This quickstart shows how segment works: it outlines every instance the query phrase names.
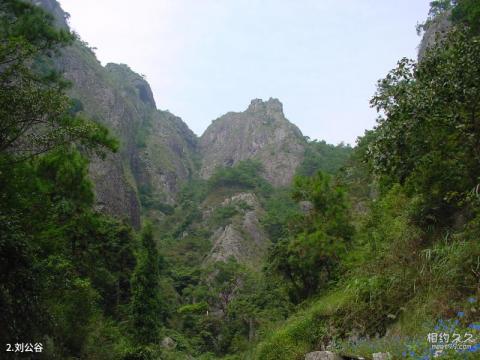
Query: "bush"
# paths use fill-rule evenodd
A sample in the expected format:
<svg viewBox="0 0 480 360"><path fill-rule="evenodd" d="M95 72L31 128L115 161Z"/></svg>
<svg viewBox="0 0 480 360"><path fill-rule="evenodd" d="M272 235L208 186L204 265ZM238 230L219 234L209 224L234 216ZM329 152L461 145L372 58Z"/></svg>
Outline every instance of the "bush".
<svg viewBox="0 0 480 360"><path fill-rule="evenodd" d="M260 162L253 160L239 161L234 167L217 168L213 175L212 175L208 181L209 190L225 187L229 188L233 187L234 188L249 189L258 192L263 195L268 195L272 188L272 187L262 176L262 166Z"/></svg>

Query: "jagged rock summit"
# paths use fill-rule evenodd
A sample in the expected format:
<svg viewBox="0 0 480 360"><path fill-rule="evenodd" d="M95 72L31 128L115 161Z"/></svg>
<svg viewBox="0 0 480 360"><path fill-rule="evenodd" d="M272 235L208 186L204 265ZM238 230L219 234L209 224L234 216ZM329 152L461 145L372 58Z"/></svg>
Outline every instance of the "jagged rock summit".
<svg viewBox="0 0 480 360"><path fill-rule="evenodd" d="M232 166L240 161L248 159L256 159L263 164L265 178L275 186L284 186L289 184L294 174L296 169L303 159L306 142L300 130L285 118L282 103L277 99L270 98L267 102L257 99L252 100L250 105L245 112L230 112L215 120L211 124L200 138L200 149L203 161L200 173L203 178L207 178L212 175L216 167L227 166Z"/></svg>

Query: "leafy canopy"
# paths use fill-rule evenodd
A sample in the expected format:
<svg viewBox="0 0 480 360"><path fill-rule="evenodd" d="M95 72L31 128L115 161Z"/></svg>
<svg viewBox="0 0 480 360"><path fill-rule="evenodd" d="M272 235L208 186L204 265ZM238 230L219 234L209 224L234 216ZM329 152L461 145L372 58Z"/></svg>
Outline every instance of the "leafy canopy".
<svg viewBox="0 0 480 360"><path fill-rule="evenodd" d="M421 198L423 215L446 220L466 198L468 194L480 181L480 128L479 124L480 78L480 43L476 37L471 37L466 29L460 28L451 31L441 45L430 49L420 63L405 59L399 62L397 68L391 71L384 80L379 81L377 92L370 103L380 112L375 138L370 145L367 155L374 166L374 170L390 183L398 182L407 186L411 193L418 194Z"/></svg>
<svg viewBox="0 0 480 360"><path fill-rule="evenodd" d="M328 175L318 172L314 177L298 177L294 180L293 197L296 201L307 201L314 207L301 216L293 218L288 235L284 238L275 243L269 256L269 267L291 283L291 296L294 301L300 301L316 293L319 288L325 287L335 278L340 260L347 250L353 233L353 229L349 222L347 203L342 189L334 185Z"/></svg>
<svg viewBox="0 0 480 360"><path fill-rule="evenodd" d="M74 106L64 92L68 85L53 68L52 58L58 49L72 43L74 36L68 31L54 28L52 16L47 14L38 7L19 0L6 0L0 6L0 152L13 157L12 161L19 161L61 146L67 146L74 142L80 145L86 150L94 150L100 155L104 155L104 150L115 150L118 142L110 136L106 128L81 116L72 114L69 110Z"/></svg>

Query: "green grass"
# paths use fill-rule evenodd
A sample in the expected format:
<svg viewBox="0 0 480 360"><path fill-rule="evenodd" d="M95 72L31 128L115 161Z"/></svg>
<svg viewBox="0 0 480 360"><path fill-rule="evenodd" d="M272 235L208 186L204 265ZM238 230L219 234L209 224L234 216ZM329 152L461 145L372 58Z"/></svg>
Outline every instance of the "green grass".
<svg viewBox="0 0 480 360"><path fill-rule="evenodd" d="M337 312L348 300L348 293L344 291L334 291L312 303L312 304L291 317L287 322L277 329L274 332L258 345L255 355L255 359L264 360L296 360L304 359L305 354L318 348L316 347L321 339L329 336L329 319L333 318Z"/></svg>
<svg viewBox="0 0 480 360"><path fill-rule="evenodd" d="M469 324L478 322L480 310L479 306L465 303L468 297L479 299L478 278L475 274L479 267L480 247L478 240L478 218L471 221L470 225L456 231L432 233L419 232L413 224L406 220L405 213L411 212L409 200L394 192L377 204L364 223L364 236L352 251L346 271L336 285L321 297L304 305L302 309L264 337L256 347L253 359L263 360L278 359L292 360L303 359L305 354L328 345L333 346L339 353L365 356L367 360L375 352L389 352L396 358L401 358L404 351L412 359L419 359L431 348L426 339L427 333L433 332L438 320L454 321L458 312L466 313L457 326L465 332ZM458 358L459 353L451 353L442 358Z"/></svg>

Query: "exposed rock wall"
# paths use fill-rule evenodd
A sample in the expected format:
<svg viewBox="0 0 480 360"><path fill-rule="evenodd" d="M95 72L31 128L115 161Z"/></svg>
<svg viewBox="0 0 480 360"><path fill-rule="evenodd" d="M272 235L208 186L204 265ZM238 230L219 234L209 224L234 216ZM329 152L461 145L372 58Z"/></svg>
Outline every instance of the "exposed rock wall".
<svg viewBox="0 0 480 360"><path fill-rule="evenodd" d="M128 137L131 142L131 150L127 156L131 164L131 170L137 184L141 188L148 189L150 195L154 194L165 203L173 204L180 185L193 176L196 170L195 161L197 150L197 137L180 118L167 111L158 111L149 85L142 77L132 71L125 65L107 64L106 69L117 85L126 99L134 108L137 114L133 122L135 125L130 134L123 135L122 138Z"/></svg>
<svg viewBox="0 0 480 360"><path fill-rule="evenodd" d="M141 205L139 201L139 189L147 189L151 193L155 193L162 202L173 203L177 192L183 182L189 178L195 170L194 160L197 146L197 138L180 118L176 117L168 112L157 110L150 86L142 77L134 72L127 65L109 64L103 67L86 44L76 40L74 45L64 50L56 65L73 84L70 95L82 104L82 113L107 126L120 139L121 147L119 153L109 155L106 160L91 159L90 174L94 184L98 208L117 217L128 219L137 229L140 225ZM43 7L54 15L57 23L65 27L67 17L56 0L38 0L33 3Z"/></svg>
<svg viewBox="0 0 480 360"><path fill-rule="evenodd" d="M233 166L240 161L250 159L258 160L262 163L264 171L263 175L270 183L277 187L286 186L290 184L297 168L303 160L306 144L304 137L298 128L287 120L283 112L283 107L278 99L270 99L265 102L259 99L254 99L247 110L239 113L231 112L212 122L200 139L200 152L202 160L200 176L206 179L210 177L217 167ZM211 238L212 249L206 261L225 261L230 257L254 269L259 269L261 264L265 257L268 247L271 243L260 222L263 212L261 205L254 193L240 192L224 199L222 204L215 205L220 207L241 202L246 203L250 209L245 209L235 216L228 225L215 229Z"/></svg>
<svg viewBox="0 0 480 360"><path fill-rule="evenodd" d="M215 206L222 207L232 205L242 209L232 220L229 224L220 227L215 230L211 239L212 243L212 249L206 261L225 261L232 257L239 262L258 269L266 254L270 241L262 227L259 220L263 213L260 203L255 195L249 192L241 192L226 198L221 204ZM208 218L208 209L204 217Z"/></svg>
<svg viewBox="0 0 480 360"><path fill-rule="evenodd" d="M72 81L74 86L71 90L71 96L81 102L84 114L102 123L111 129L121 140L121 148L118 154L109 154L105 161L95 158L91 160L90 169L90 175L93 181L98 208L105 212L118 217L128 219L137 229L140 225L140 206L136 192L136 183L126 177L129 165L125 158L132 152L133 144L129 138L121 135L132 133L134 128L135 113L134 109L128 106L119 91L109 83L107 74L91 52L77 42L75 45L64 50L58 61L58 67L63 71L66 78Z"/></svg>
<svg viewBox="0 0 480 360"><path fill-rule="evenodd" d="M231 112L224 115L212 123L201 137L200 144L202 158L201 177L208 178L218 166L231 166L242 160L251 159L257 159L263 164L265 171L265 178L275 186L285 186L290 183L296 169L303 159L306 144L304 138L299 129L285 118L282 104L276 99L270 99L265 102L259 99L254 99L247 110L239 113Z"/></svg>
<svg viewBox="0 0 480 360"><path fill-rule="evenodd" d="M446 34L451 27L452 23L449 18L451 13L449 10L448 12L438 15L430 24L424 33L418 49L418 60L420 61L424 57L425 53L431 46L435 45L437 41L441 40Z"/></svg>
<svg viewBox="0 0 480 360"><path fill-rule="evenodd" d="M55 20L56 25L60 27L67 28L68 26L67 21L70 15L64 11L56 0L30 0L34 4L43 7L46 11L53 15Z"/></svg>

